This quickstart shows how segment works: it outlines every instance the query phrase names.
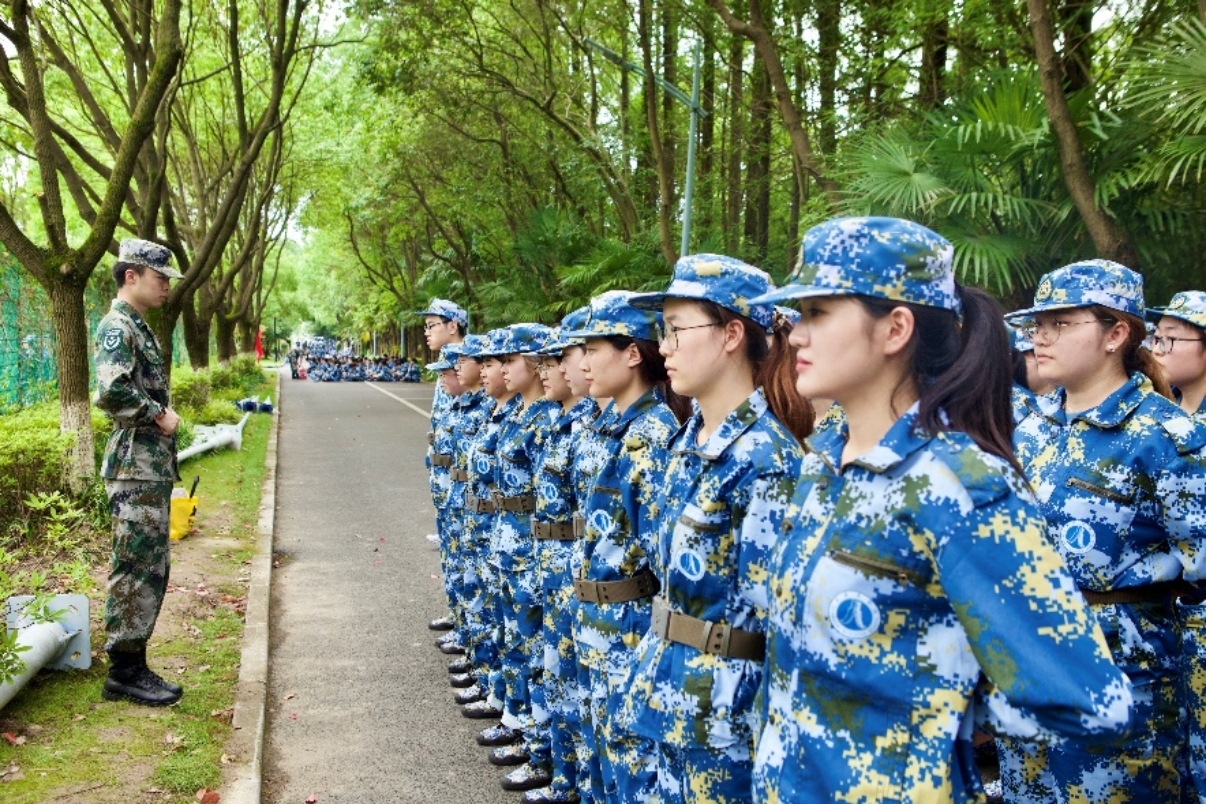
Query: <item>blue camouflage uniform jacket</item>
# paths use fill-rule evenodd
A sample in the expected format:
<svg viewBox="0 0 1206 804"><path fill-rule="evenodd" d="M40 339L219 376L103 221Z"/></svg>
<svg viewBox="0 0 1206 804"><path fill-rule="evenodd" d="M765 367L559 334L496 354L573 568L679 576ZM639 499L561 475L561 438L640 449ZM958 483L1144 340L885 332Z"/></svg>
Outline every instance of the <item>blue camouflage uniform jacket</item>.
<svg viewBox="0 0 1206 804"><path fill-rule="evenodd" d="M1102 632L1060 558L1044 537L1045 523L1025 480L1002 460L981 450L963 433L926 434L915 430L916 404L892 426L877 448L839 469L848 430L844 423L812 438L782 537L772 558L766 671L756 708L761 725L754 765L754 799L765 802L983 801L971 740L977 687L986 683L998 689L995 723L1005 732L1058 740L1060 735L1110 735L1126 728L1131 701L1130 682L1112 663Z"/></svg>
<svg viewBox="0 0 1206 804"><path fill-rule="evenodd" d="M1064 390L1030 400L1028 413L1014 432L1016 453L1034 488L1048 523L1048 537L1064 558L1079 589L1097 592L1149 586L1181 579L1200 582L1206 575L1206 467L1203 462L1206 428L1156 392L1145 375L1137 373L1098 406L1069 417L1064 410ZM1134 679L1163 675L1174 663L1177 643L1171 622L1142 622L1159 615L1153 607L1115 604L1115 616L1103 618L1102 626L1120 665Z"/></svg>
<svg viewBox="0 0 1206 804"><path fill-rule="evenodd" d="M517 395L500 404L495 400L469 449L468 462L470 476L467 492L479 498L488 499L492 497L494 491L496 455L499 435L504 424L518 407L522 404L521 398ZM481 518L489 522L491 529L493 525L493 514Z"/></svg>
<svg viewBox="0 0 1206 804"><path fill-rule="evenodd" d="M582 562L578 577L593 581L621 581L655 569L658 524L662 514L657 499L669 460L668 442L680 425L656 388L643 395L626 410L608 417L596 428L605 440L606 457L586 505L585 531L582 541ZM651 599L644 598L620 603L579 603L576 636L579 659L584 665L618 675L630 673L631 653L650 625Z"/></svg>
<svg viewBox="0 0 1206 804"><path fill-rule="evenodd" d="M578 494L574 480L574 466L575 448L585 429L593 422L598 410L597 404L590 396L577 401L568 411L557 411L557 418L550 432L537 472L535 484L536 505L532 520L534 526L544 523L572 526L572 519L578 508ZM574 540L556 539L541 539L534 544L541 582L559 585L564 583L574 550Z"/></svg>
<svg viewBox="0 0 1206 804"><path fill-rule="evenodd" d="M459 473L469 473L469 454L472 444L493 406L493 400L482 389L466 392L456 398L455 407L456 412L451 427L451 439L453 451L453 460L452 471ZM463 513L465 502L464 496L469 487L466 480L451 480L450 502L455 516Z"/></svg>
<svg viewBox="0 0 1206 804"><path fill-rule="evenodd" d="M495 494L505 498L530 497L532 507L525 512L513 512L501 509L496 512L494 528L491 539L491 563L504 571L519 572L530 569L533 561L534 547L530 525L531 513L535 506L534 485L536 469L541 459L545 443L561 406L542 397L523 408L515 408L512 414L501 426L497 441L494 486Z"/></svg>
<svg viewBox="0 0 1206 804"><path fill-rule="evenodd" d="M771 551L779 533L804 455L802 447L769 410L762 390L757 391L724 419L702 447L697 444L703 417L695 414L670 441L672 458L659 503L662 514L658 543L659 574L664 584L661 595L671 610L714 623L723 623L745 631L764 633L767 606L766 581ZM637 649L637 663L621 719L631 731L659 742L685 748L743 746L748 755L752 745L751 707L762 678L762 662L702 652L699 648L665 640L650 631Z"/></svg>
<svg viewBox="0 0 1206 804"><path fill-rule="evenodd" d="M450 463L444 466L435 465L434 458L439 455L444 462L454 461L454 427L459 414L457 402L459 398L445 394L440 402L438 413L434 403L429 434L430 445L427 455L427 465L429 469L429 483L434 507L438 510L447 508L451 491Z"/></svg>
<svg viewBox="0 0 1206 804"><path fill-rule="evenodd" d="M155 420L170 404L167 372L157 338L140 314L125 301L114 299L109 312L99 322L96 333L95 359L97 387L94 403L114 421L114 428L105 448L100 475L104 479L178 481L176 435L163 435Z"/></svg>

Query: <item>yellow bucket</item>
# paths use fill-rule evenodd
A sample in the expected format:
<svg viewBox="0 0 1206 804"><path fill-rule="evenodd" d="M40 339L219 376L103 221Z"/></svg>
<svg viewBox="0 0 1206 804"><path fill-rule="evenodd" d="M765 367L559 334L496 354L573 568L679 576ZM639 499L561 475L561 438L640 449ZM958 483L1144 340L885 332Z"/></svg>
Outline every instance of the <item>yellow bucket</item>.
<svg viewBox="0 0 1206 804"><path fill-rule="evenodd" d="M186 536L193 528L195 514L199 498L195 497L173 497L170 502L170 539L179 540Z"/></svg>

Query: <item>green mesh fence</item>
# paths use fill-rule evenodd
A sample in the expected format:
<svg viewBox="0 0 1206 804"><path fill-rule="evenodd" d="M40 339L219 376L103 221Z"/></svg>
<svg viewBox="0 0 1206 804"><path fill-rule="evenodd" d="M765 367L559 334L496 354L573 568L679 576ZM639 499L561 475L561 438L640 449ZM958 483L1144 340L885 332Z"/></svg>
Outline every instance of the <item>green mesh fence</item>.
<svg viewBox="0 0 1206 804"><path fill-rule="evenodd" d="M45 292L30 276L23 271L12 256L0 248L0 412L54 399L57 395L57 366L51 307ZM100 319L108 310L112 294L112 281L101 275L91 283L85 295L85 309L90 343ZM173 337L174 365L180 365L185 358L182 338L178 327Z"/></svg>

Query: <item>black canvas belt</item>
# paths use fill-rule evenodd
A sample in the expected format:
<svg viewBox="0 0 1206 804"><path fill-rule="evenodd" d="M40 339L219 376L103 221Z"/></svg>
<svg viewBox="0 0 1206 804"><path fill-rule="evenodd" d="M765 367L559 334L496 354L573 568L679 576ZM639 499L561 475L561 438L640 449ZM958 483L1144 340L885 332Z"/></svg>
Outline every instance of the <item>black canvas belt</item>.
<svg viewBox="0 0 1206 804"><path fill-rule="evenodd" d="M453 457L449 455L433 455L431 458L431 465L434 467L442 467L447 468L453 466Z"/></svg>
<svg viewBox="0 0 1206 804"><path fill-rule="evenodd" d="M1081 590L1087 602L1091 605L1102 605L1124 603L1168 602L1183 588L1178 582L1172 581L1137 587L1128 587L1101 592L1086 590Z"/></svg>
<svg viewBox="0 0 1206 804"><path fill-rule="evenodd" d="M470 512L478 514L490 514L495 513L496 507L493 499L477 497L471 493L466 494L466 507Z"/></svg>
<svg viewBox="0 0 1206 804"><path fill-rule="evenodd" d="M493 500L498 511L504 511L510 513L532 513L535 509L535 500L534 495L530 494L525 495L505 496L497 492L493 493Z"/></svg>
<svg viewBox="0 0 1206 804"><path fill-rule="evenodd" d="M531 531L534 538L544 540L554 540L567 541L575 539L573 523L561 522L562 523L539 522L533 521Z"/></svg>
<svg viewBox="0 0 1206 804"><path fill-rule="evenodd" d="M655 575L650 570L646 569L637 575L620 581L595 581L578 578L574 579L575 594L579 601L600 604L621 603L652 596L660 590L660 585Z"/></svg>
<svg viewBox="0 0 1206 804"><path fill-rule="evenodd" d="M765 658L766 634L738 629L728 625L695 618L670 609L660 597L654 597L651 632L665 640L690 646L702 652L728 657L759 661Z"/></svg>

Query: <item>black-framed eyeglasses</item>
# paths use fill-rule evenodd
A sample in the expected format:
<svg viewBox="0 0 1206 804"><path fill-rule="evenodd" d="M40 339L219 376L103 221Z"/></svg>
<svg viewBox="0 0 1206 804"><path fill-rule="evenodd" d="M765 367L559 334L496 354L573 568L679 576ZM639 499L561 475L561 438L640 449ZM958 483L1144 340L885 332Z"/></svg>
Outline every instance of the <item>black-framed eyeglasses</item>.
<svg viewBox="0 0 1206 804"><path fill-rule="evenodd" d="M687 327L679 327L669 324L658 325L657 334L660 343L668 346L671 351L677 351L679 347L678 333L684 331L702 328L721 326L721 322L713 322L709 323Z"/></svg>
<svg viewBox="0 0 1206 804"><path fill-rule="evenodd" d="M423 328L424 332L428 332L436 328L445 324L447 322L430 322L425 324Z"/></svg>
<svg viewBox="0 0 1206 804"><path fill-rule="evenodd" d="M1164 354L1169 354L1173 351L1176 342L1194 342L1203 343L1203 338L1179 338L1171 336L1164 336L1152 335L1145 339L1144 344L1148 348L1153 351L1158 351Z"/></svg>

